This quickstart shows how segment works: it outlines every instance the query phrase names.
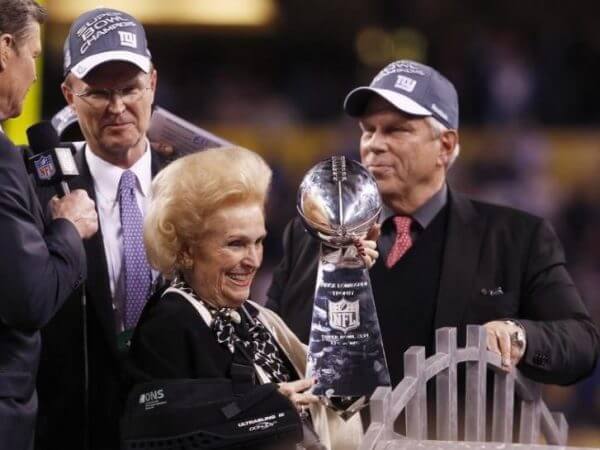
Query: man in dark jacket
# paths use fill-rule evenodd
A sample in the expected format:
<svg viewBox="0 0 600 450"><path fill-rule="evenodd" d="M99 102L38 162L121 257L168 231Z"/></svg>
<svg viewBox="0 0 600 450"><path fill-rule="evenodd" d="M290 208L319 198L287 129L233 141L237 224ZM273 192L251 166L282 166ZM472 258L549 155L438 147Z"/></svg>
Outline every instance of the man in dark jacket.
<svg viewBox="0 0 600 450"><path fill-rule="evenodd" d="M143 27L134 17L117 10L102 8L83 13L72 25L65 42L63 95L75 112L85 141L74 143L78 150L75 158L81 175L71 182L71 187L83 189L96 201L100 231L85 244L88 277L83 298L81 289L71 297L43 332L44 341L38 384L40 403L36 448L46 450L79 450L83 449L106 450L119 448L119 418L128 378L126 359L129 338L157 278L147 262L142 237L142 222L150 197L150 185L162 162L151 149L146 135L149 125L157 78L151 60ZM40 192L44 199L49 193Z"/></svg>
<svg viewBox="0 0 600 450"><path fill-rule="evenodd" d="M506 371L515 365L532 380L569 385L590 374L595 366L599 350L598 333L565 267L564 254L558 239L548 222L523 212L472 200L449 187L445 175L459 152L458 125L458 96L452 83L431 67L403 59L387 66L366 86L355 89L346 98L343 109L358 120L361 129L360 152L362 162L375 177L385 206L378 249L381 256L370 272L383 341L393 386L404 377L403 354L411 345L424 346L428 356L433 353L435 329L457 326L459 345L465 345L466 324L481 324L486 328L488 349L500 354ZM287 226L284 238L284 258L274 274L267 305L278 313L304 342L308 341L316 274L319 243L306 232L297 218Z"/></svg>
<svg viewBox="0 0 600 450"><path fill-rule="evenodd" d="M40 348L40 328L46 324L70 294L78 287L85 277L85 256L82 240L94 234L97 229L97 218L93 203L84 191L75 191L59 199L55 197L50 201L51 220L46 221L26 171L22 154L3 133L0 127L0 283L2 290L0 297L0 448L14 450L28 450L33 447L37 400L35 387ZM46 12L32 0L0 0L0 121L17 116L21 113L23 99L28 89L36 79L35 58L41 53L40 28Z"/></svg>

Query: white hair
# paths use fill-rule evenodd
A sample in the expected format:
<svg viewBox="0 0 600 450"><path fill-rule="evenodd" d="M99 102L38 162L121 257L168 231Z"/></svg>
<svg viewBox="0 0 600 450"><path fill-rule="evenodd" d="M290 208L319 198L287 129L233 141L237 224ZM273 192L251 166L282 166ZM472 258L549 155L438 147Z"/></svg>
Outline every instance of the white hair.
<svg viewBox="0 0 600 450"><path fill-rule="evenodd" d="M438 120L432 116L428 116L424 118L434 133L437 138L444 132L450 129L447 127ZM457 141L453 149L447 164L447 170L451 167L459 155L460 153L460 144L457 139Z"/></svg>

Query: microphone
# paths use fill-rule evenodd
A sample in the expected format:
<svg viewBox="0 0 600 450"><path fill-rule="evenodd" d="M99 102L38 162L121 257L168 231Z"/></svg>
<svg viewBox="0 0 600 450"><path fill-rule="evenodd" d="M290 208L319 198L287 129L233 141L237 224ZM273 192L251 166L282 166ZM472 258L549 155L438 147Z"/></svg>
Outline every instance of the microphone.
<svg viewBox="0 0 600 450"><path fill-rule="evenodd" d="M26 131L29 143L34 155L29 158L29 164L36 182L37 186L54 186L59 197L61 197L71 192L67 183L68 179L78 176L79 172L73 156L73 148L72 144L60 143L58 134L50 122L44 121L29 127Z"/></svg>

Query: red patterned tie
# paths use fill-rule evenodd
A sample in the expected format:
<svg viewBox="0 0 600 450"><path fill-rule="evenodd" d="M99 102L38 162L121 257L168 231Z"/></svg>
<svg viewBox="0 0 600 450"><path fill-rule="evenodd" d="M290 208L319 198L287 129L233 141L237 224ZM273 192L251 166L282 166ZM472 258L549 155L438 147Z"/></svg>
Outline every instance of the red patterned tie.
<svg viewBox="0 0 600 450"><path fill-rule="evenodd" d="M393 219L396 230L396 239L387 257L386 266L389 268L393 267L402 257L412 245L412 241L410 233L410 227L412 222L412 218L408 216L395 216Z"/></svg>

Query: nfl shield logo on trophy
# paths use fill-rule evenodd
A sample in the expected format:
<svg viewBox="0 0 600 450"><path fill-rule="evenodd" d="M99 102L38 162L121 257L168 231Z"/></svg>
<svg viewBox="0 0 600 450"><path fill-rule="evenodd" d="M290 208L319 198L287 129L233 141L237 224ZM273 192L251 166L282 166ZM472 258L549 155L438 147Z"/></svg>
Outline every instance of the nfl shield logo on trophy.
<svg viewBox="0 0 600 450"><path fill-rule="evenodd" d="M56 172L55 166L53 162L52 157L48 155L43 155L34 161L35 168L37 172L38 176L41 180L50 180Z"/></svg>
<svg viewBox="0 0 600 450"><path fill-rule="evenodd" d="M330 300L328 301L329 311L329 324L331 328L341 331L345 333L358 328L360 324L359 301L347 301L344 297L340 301L334 302Z"/></svg>

